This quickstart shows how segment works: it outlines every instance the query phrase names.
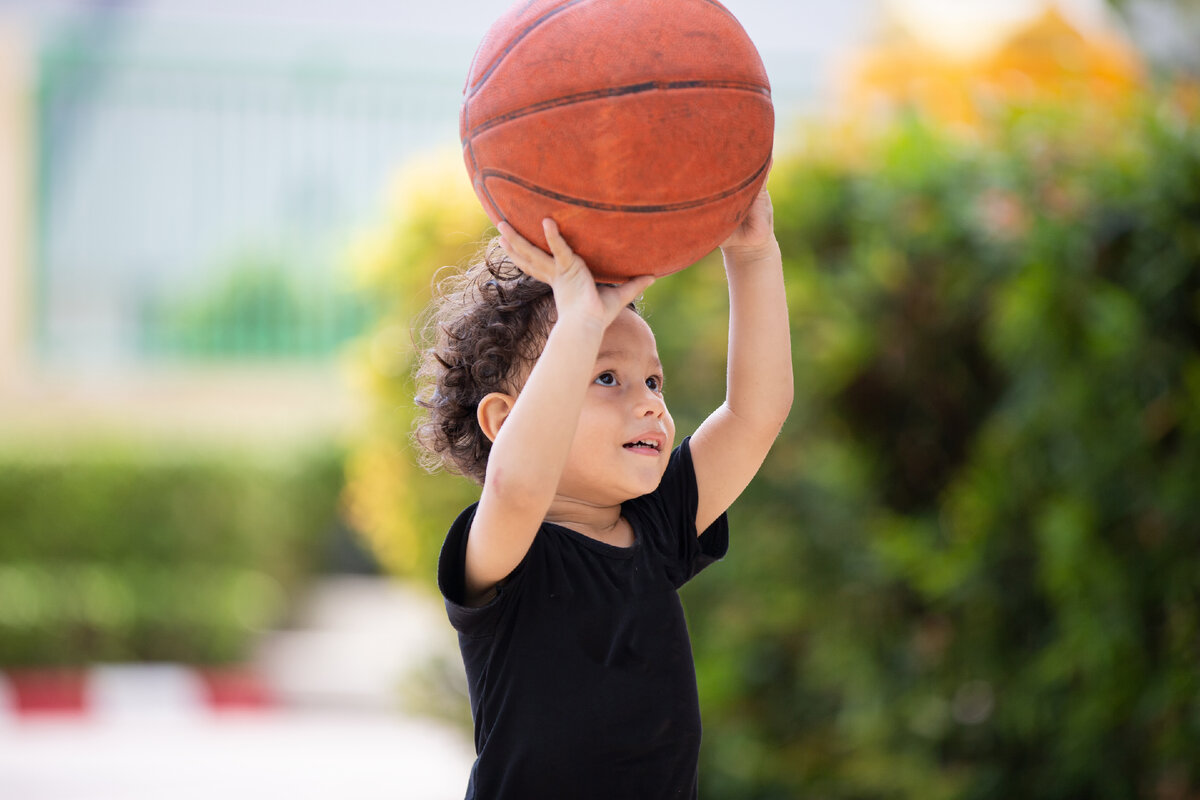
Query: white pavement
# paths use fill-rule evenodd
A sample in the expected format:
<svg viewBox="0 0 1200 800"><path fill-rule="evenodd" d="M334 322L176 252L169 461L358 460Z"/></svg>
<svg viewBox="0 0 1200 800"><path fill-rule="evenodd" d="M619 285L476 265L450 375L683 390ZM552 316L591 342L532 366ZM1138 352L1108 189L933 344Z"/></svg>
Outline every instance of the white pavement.
<svg viewBox="0 0 1200 800"><path fill-rule="evenodd" d="M263 798L363 800L455 800L463 796L473 755L469 734L460 727L405 713L398 700L401 685L429 672L429 665L457 665L453 634L436 599L386 580L340 577L319 583L303 608L297 630L270 633L263 641L256 667L280 702L276 708L238 712L198 708L186 699L192 695L169 667L109 667L104 679L110 701L82 716L0 716L0 800L246 800ZM455 686L457 675L439 675L440 686Z"/></svg>
<svg viewBox="0 0 1200 800"><path fill-rule="evenodd" d="M257 800L268 797L292 800L457 800L463 797L472 756L469 744L453 730L378 713L325 710L215 715L190 719L128 716L103 720L41 720L12 723L0 729L0 798L11 800Z"/></svg>

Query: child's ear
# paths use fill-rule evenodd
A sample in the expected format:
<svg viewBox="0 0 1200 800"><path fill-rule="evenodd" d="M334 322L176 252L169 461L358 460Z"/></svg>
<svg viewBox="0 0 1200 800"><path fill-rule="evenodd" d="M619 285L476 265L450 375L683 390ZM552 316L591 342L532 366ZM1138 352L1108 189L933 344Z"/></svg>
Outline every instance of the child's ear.
<svg viewBox="0 0 1200 800"><path fill-rule="evenodd" d="M494 392L485 396L479 403L477 410L477 420L481 429L490 441L494 441L503 423L512 409L516 398L502 392Z"/></svg>

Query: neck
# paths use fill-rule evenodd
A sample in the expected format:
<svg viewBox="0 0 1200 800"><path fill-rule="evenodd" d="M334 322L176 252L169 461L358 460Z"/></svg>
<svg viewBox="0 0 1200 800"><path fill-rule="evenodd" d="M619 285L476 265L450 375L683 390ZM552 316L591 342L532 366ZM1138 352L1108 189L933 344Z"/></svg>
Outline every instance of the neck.
<svg viewBox="0 0 1200 800"><path fill-rule="evenodd" d="M600 506L577 499L560 496L555 497L546 515L546 521L562 526L594 539L607 542L616 539L623 539L627 525L621 516L621 505L609 506Z"/></svg>

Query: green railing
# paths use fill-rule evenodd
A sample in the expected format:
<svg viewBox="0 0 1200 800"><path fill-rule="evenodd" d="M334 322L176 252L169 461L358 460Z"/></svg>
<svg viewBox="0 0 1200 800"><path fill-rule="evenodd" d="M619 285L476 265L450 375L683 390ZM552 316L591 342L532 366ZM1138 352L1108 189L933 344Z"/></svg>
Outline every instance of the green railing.
<svg viewBox="0 0 1200 800"><path fill-rule="evenodd" d="M268 40L252 58L214 42L201 61L165 44L153 51L111 31L76 32L49 40L37 61L36 339L40 357L51 362L181 360L222 358L321 359L333 355L371 320L370 302L355 294L343 263L351 236L381 214L389 179L401 162L435 146L454 145L461 80L455 65L371 68L354 65L352 52L324 59L299 58Z"/></svg>

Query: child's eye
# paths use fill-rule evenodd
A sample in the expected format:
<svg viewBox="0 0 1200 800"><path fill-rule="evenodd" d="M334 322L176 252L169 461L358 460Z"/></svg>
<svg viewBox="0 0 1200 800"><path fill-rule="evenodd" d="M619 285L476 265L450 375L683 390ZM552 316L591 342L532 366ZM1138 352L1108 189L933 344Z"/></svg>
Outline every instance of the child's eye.
<svg viewBox="0 0 1200 800"><path fill-rule="evenodd" d="M617 382L614 372L603 372L595 378L595 383L605 386L615 386Z"/></svg>
<svg viewBox="0 0 1200 800"><path fill-rule="evenodd" d="M657 376L652 376L646 379L646 386L656 393L662 392L662 379Z"/></svg>

